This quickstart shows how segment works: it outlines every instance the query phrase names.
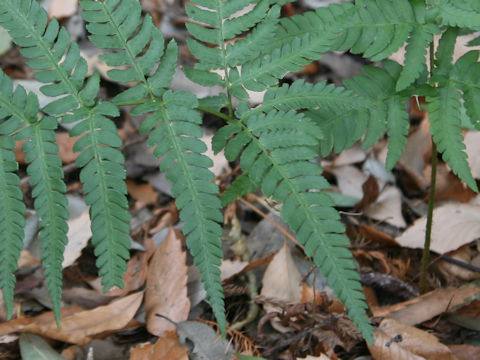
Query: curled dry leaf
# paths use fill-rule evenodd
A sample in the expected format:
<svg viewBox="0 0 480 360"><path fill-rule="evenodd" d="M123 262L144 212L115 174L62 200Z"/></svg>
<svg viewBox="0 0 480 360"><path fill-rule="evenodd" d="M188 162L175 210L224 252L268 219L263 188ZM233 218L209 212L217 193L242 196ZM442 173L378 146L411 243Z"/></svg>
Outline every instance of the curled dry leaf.
<svg viewBox="0 0 480 360"><path fill-rule="evenodd" d="M61 320L61 328L58 328L53 316L53 312L49 312L38 316L29 318L23 317L0 324L0 335L3 335L19 331L36 333L50 338L73 344L85 344L91 341L91 336L108 331L113 331L123 329L133 318L142 302L143 296L143 292L139 292L114 301L107 305L98 307L95 309L85 311L78 307L62 309Z"/></svg>
<svg viewBox="0 0 480 360"><path fill-rule="evenodd" d="M371 218L382 221L401 228L406 227L406 223L402 214L402 195L398 188L388 185L380 193L375 203L371 204L364 209L364 213Z"/></svg>
<svg viewBox="0 0 480 360"><path fill-rule="evenodd" d="M457 359L446 345L441 344L436 337L427 332L405 324L393 319L383 319L375 333L375 340L373 344L368 346L372 356L375 360L385 360L389 359L404 360L415 360L419 359L432 360L455 360Z"/></svg>
<svg viewBox="0 0 480 360"><path fill-rule="evenodd" d="M412 325L419 324L445 312L455 310L463 306L468 304L467 300L472 297L480 293L480 287L476 286L471 287L455 288L449 288L437 289L421 296L393 305L372 309L374 317L387 317L401 321L405 324Z"/></svg>
<svg viewBox="0 0 480 360"><path fill-rule="evenodd" d="M147 329L152 335L161 336L168 330L175 330L175 326L167 320L156 315L160 314L176 322L187 320L190 308L190 301L187 295L187 277L186 254L183 250L181 241L178 237L179 234L171 227L169 232L155 253L150 263L146 284L145 307L147 314Z"/></svg>
<svg viewBox="0 0 480 360"><path fill-rule="evenodd" d="M471 205L462 203L463 204L448 204L434 209L432 234L431 243L431 250L440 254L444 254L457 249L462 246L471 242L480 236L480 206ZM401 246L411 248L423 248L425 235L426 221L426 216L419 219L400 236L395 239Z"/></svg>
<svg viewBox="0 0 480 360"><path fill-rule="evenodd" d="M291 254L290 249L286 243L284 243L283 247L279 250L266 269L262 282L263 286L260 295L269 298L295 303L299 301L302 293L301 282L301 275L297 267ZM280 309L271 304L265 303L264 308L266 312L272 312L280 310ZM272 322L272 326L279 331L284 332L288 330L277 322Z"/></svg>
<svg viewBox="0 0 480 360"><path fill-rule="evenodd" d="M148 343L139 345L131 349L130 360L156 360L160 359L165 360L189 360L187 349L180 344L176 332L171 331L167 331L164 336L159 338L154 344Z"/></svg>

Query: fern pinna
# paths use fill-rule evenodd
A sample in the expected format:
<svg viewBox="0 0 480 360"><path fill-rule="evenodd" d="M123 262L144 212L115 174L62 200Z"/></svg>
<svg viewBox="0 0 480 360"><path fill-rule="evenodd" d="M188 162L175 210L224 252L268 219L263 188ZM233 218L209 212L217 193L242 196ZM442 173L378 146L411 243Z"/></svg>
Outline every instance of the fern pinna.
<svg viewBox="0 0 480 360"><path fill-rule="evenodd" d="M36 1L26 0L7 1L1 0L0 5L0 21L9 32L16 44L20 46L22 55L28 59L27 64L36 71L35 76L40 82L47 83L40 89L46 96L62 96L40 110L56 118L43 118L35 128L21 130L18 137L31 138L24 149L32 162L29 169L32 184L36 186L33 193L40 217L43 257L47 282L57 320L59 316L61 296L61 263L66 230L66 203L63 197L65 189L61 181L61 165L56 156L54 131L57 119L64 122L79 121L71 133L76 135L85 134L75 145L75 150L82 151L76 163L82 168L81 175L87 204L91 205L90 211L92 220L92 239L97 257L97 263L106 291L113 286L123 286L122 278L126 269L125 261L129 256L129 215L127 211L126 188L123 182L125 171L121 165L123 157L118 148L121 144L114 123L105 116L117 116L119 111L113 104L96 102L99 85L99 76L93 76L86 81L87 63L80 55L78 44L70 42L69 33L53 18L49 23L47 13Z"/></svg>

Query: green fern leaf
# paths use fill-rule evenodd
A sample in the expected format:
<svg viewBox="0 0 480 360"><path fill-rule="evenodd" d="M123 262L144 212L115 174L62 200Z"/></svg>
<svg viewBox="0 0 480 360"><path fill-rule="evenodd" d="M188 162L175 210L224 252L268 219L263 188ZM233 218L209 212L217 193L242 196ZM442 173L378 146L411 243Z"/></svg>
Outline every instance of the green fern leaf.
<svg viewBox="0 0 480 360"><path fill-rule="evenodd" d="M315 149L319 140L316 136L320 131L311 132L313 124L304 116L291 111L286 113L273 110L268 113L241 119L241 122L228 125L226 130L217 133L216 150L226 142L225 154L228 160L233 161L239 156L242 169L248 173L253 183L260 184L263 193L283 203L281 214L283 218L297 234L298 241L305 246L305 253L311 257L327 278L330 285L349 310L349 314L367 340L372 341L372 328L365 314L366 305L351 253L345 247L349 241L341 234L345 231L338 214L333 207L333 202L323 190L329 187L328 182L321 176L322 168L310 161L317 156Z"/></svg>
<svg viewBox="0 0 480 360"><path fill-rule="evenodd" d="M239 175L220 197L221 202L223 207L224 207L231 203L235 201L238 197L243 196L254 191L258 187L252 182L247 173L243 173Z"/></svg>
<svg viewBox="0 0 480 360"><path fill-rule="evenodd" d="M433 40L433 35L441 33L438 26L434 24L427 24L423 25L419 24L414 27L406 48L405 61L405 65L397 81L396 90L400 91L405 89L418 79L421 74L426 71L426 49Z"/></svg>
<svg viewBox="0 0 480 360"><path fill-rule="evenodd" d="M30 176L30 183L33 188L34 205L38 215L39 221L42 256L42 263L46 277L46 281L57 323L60 327L61 292L62 288L63 254L65 246L68 241L67 237L68 227L67 223L68 217L66 193L66 186L63 180L62 162L58 155L58 147L55 142L56 138L55 130L58 125L56 119L52 117L46 117L22 130L17 136L18 140L29 139L23 146L23 150L26 154L26 160L29 164L27 171Z"/></svg>
<svg viewBox="0 0 480 360"><path fill-rule="evenodd" d="M464 152L465 146L462 141L461 116L461 94L451 81L447 81L438 88L438 95L434 97L427 97L429 116L431 124L430 130L434 141L437 145L439 151L444 159L452 169L454 173L460 177L470 188L477 192L478 190L476 183L471 173L467 160L467 154Z"/></svg>
<svg viewBox="0 0 480 360"><path fill-rule="evenodd" d="M386 165L387 170L391 170L395 165L402 155L405 149L410 124L408 114L405 110L406 104L405 98L401 98L400 95L387 100L387 133L389 138Z"/></svg>
<svg viewBox="0 0 480 360"><path fill-rule="evenodd" d="M114 286L123 287L123 277L126 270L126 261L129 257L130 240L129 235L130 230L129 226L130 216L128 212L128 203L126 197L127 189L124 180L126 175L123 165L124 159L122 154L118 149L122 143L114 123L107 116L115 117L119 116L118 109L112 103L100 102L96 107L89 111L88 117L75 125L71 132L71 136L85 135L74 144L74 151L81 152L77 160L77 165L81 168L80 177L86 197L86 203L91 206L90 211L92 234L92 240L97 258L97 265L105 292Z"/></svg>
<svg viewBox="0 0 480 360"><path fill-rule="evenodd" d="M194 262L199 269L206 292L222 333L226 330L223 289L221 283L219 266L223 255L220 238L222 234L222 230L219 224L223 219L220 210L221 204L219 199L215 195L219 191L217 185L211 181L216 177L208 168L213 165L212 160L201 153L206 151L207 147L200 139L202 132L200 125L202 121L200 114L193 109L198 105L196 97L189 93L168 91L164 94L162 102L158 101L152 102L146 106L136 108L133 114L138 115L144 112L155 111L142 122L141 131L146 132L151 131L148 141L149 145L155 147L154 155L162 159L160 165L161 171L165 171L167 179L173 183L172 193L176 200L176 204L180 211L180 217L184 222L183 231L187 238L187 244L194 258Z"/></svg>
<svg viewBox="0 0 480 360"><path fill-rule="evenodd" d="M463 27L477 30L480 29L480 8L478 7L478 3L462 0L450 1L452 0L431 0L427 1L433 6L434 11L438 11L440 17L443 24L453 27Z"/></svg>
<svg viewBox="0 0 480 360"><path fill-rule="evenodd" d="M70 37L68 32L65 28L61 28L55 18L48 22L48 16L46 12L36 1L28 0L0 0L0 22L9 32L15 43L22 47L21 54L28 59L27 65L37 71L34 75L41 83L48 83L39 89L47 96L54 96L67 95L45 106L44 111L50 114L63 114L78 108L80 106L92 106L97 94L89 91L87 87L82 91L83 85L87 71L87 63L80 55L79 46L75 43L70 43Z"/></svg>
<svg viewBox="0 0 480 360"><path fill-rule="evenodd" d="M16 279L14 273L17 268L17 262L20 256L20 252L23 248L23 243L25 220L24 215L26 208L23 202L23 195L19 188L20 183L20 179L15 173L18 167L13 150L15 146L15 142L10 136L2 135L0 138L0 205L2 209L0 217L0 287L2 290L8 319L12 316L14 291Z"/></svg>

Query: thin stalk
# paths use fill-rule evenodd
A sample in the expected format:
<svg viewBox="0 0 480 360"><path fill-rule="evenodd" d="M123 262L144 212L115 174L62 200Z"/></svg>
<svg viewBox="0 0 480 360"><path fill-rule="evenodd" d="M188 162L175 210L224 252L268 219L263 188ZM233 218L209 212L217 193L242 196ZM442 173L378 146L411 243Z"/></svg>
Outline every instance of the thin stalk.
<svg viewBox="0 0 480 360"><path fill-rule="evenodd" d="M437 167L437 153L438 155L436 144L432 142L432 164L429 199L426 227L424 247L422 259L422 268L420 282L420 292L424 294L426 287L426 281L429 263L430 261L430 251L431 237L433 221L433 212L435 200L436 179Z"/></svg>
<svg viewBox="0 0 480 360"><path fill-rule="evenodd" d="M420 292L424 293L426 289L426 281L430 259L430 249L433 220L433 212L435 200L437 165L437 159L438 153L436 145L432 136L432 163L429 198L424 246L422 260L422 265L420 281ZM429 58L430 62L430 73L432 75L435 64L434 63L434 45L433 41L430 45L430 54Z"/></svg>

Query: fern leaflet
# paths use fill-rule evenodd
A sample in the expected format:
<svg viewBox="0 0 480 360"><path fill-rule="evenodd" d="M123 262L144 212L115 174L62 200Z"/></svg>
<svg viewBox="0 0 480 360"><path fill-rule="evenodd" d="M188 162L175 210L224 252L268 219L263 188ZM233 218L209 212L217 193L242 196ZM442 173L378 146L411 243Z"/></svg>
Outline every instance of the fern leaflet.
<svg viewBox="0 0 480 360"><path fill-rule="evenodd" d="M298 241L305 246L305 253L313 258L342 302L350 309L350 316L368 341L372 340L371 327L364 313L366 307L351 253L345 247L349 242L342 234L344 230L338 214L333 208L333 202L323 190L329 187L328 183L321 175L321 168L310 160L316 157L315 149L319 139L315 137L320 131L312 132L312 122L300 114L273 110L268 113L240 119L240 123L233 123L228 125L214 137L213 147L216 152L225 147L225 155L229 161L233 161L240 156L240 164L243 170L247 171L252 183L260 184L263 193L284 204L281 213L282 217L297 234Z"/></svg>

